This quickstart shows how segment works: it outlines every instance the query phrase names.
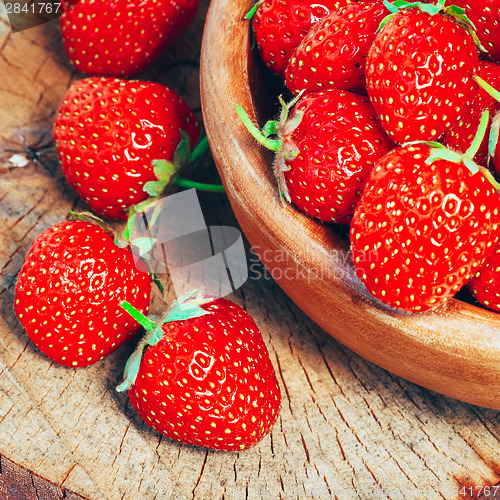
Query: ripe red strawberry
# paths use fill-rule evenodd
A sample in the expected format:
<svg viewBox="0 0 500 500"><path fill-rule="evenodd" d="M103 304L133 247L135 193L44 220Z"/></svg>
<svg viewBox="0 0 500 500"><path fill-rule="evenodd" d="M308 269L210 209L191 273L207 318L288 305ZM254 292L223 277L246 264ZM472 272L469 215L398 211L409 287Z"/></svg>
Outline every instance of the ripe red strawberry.
<svg viewBox="0 0 500 500"><path fill-rule="evenodd" d="M278 417L281 398L279 386L261 334L251 317L240 307L225 299L199 299L193 303L191 296L178 302L160 326L139 315L126 304L122 305L150 331L127 364L124 383L117 390L129 390L130 402L148 425L171 439L187 444L219 450L239 450L256 445L268 432Z"/></svg>
<svg viewBox="0 0 500 500"><path fill-rule="evenodd" d="M325 222L348 223L351 219L367 178L375 162L392 148L392 144L383 130L367 98L344 91L331 89L321 92L315 92L303 95L293 108L289 118L286 112L278 126L278 140L261 141L268 147L277 151L274 168L280 189L287 201L295 203L304 212ZM258 138L258 132L248 129ZM245 120L248 127L252 124Z"/></svg>
<svg viewBox="0 0 500 500"><path fill-rule="evenodd" d="M470 106L461 119L449 130L445 134L443 138L443 143L448 147L461 153L465 153L472 143L475 137L483 111L489 108L490 112L490 116L494 117L497 111L500 111L500 103L488 93L480 87L476 86L477 90L473 100ZM496 89L500 89L500 65L493 63L484 61L480 61L480 68L478 75L490 85ZM487 167L488 161L488 139L486 135L474 159L478 163Z"/></svg>
<svg viewBox="0 0 500 500"><path fill-rule="evenodd" d="M383 0L369 0L359 3L352 3L332 12L316 24L304 38L292 54L286 70L286 85L294 95L305 89L309 92L331 88L354 91L365 93L365 63L368 51L375 37L376 32L382 19L389 13L383 4Z"/></svg>
<svg viewBox="0 0 500 500"><path fill-rule="evenodd" d="M495 251L491 254L483 265L476 273L470 281L468 285L469 289L478 302L495 311L500 311L500 247L498 244Z"/></svg>
<svg viewBox="0 0 500 500"><path fill-rule="evenodd" d="M284 77L287 64L293 51L315 23L321 19L330 12L350 2L351 0L265 0L258 3L253 20L253 29L258 50L264 63L278 75Z"/></svg>
<svg viewBox="0 0 500 500"><path fill-rule="evenodd" d="M481 43L486 50L490 58L500 64L500 3L496 0L453 0L453 4L464 9L466 15L475 26L477 35Z"/></svg>
<svg viewBox="0 0 500 500"><path fill-rule="evenodd" d="M426 311L456 294L483 264L499 240L500 208L500 196L481 170L473 174L463 163L455 163L457 154L443 148L433 148L426 144L399 146L378 161L367 183L351 224L350 234L352 257L359 277L374 296L390 306L411 311ZM429 158L436 152L455 161Z"/></svg>
<svg viewBox="0 0 500 500"><path fill-rule="evenodd" d="M113 236L94 224L78 220L59 223L49 228L36 238L23 262L15 289L15 312L30 338L40 350L57 363L66 366L80 367L92 364L109 354L138 332L139 326L118 305L126 299L145 313L148 309L151 289L149 275L136 269L132 254L128 249L116 247Z"/></svg>
<svg viewBox="0 0 500 500"><path fill-rule="evenodd" d="M466 28L454 20L452 10L443 6L445 0L439 0L437 5L415 4L394 14L377 34L368 54L366 69L367 92L387 133L397 143L422 140L438 140L448 128L461 119L471 103L475 94L475 86L471 76L477 73L479 60L473 38Z"/></svg>
<svg viewBox="0 0 500 500"><path fill-rule="evenodd" d="M184 31L195 15L198 0L79 0L75 6L61 17L61 30L65 49L73 65L80 71L93 75L128 77L143 71L158 57L162 50Z"/></svg>
<svg viewBox="0 0 500 500"><path fill-rule="evenodd" d="M188 106L171 90L157 83L94 77L78 81L69 88L57 113L53 129L53 133L63 173L68 181L93 210L103 217L114 219L125 219L127 208L146 199L148 195L143 189L145 183L156 179L152 162L158 159L172 160L181 138L180 130L186 131L190 137L191 144L196 143L200 133L200 126Z"/></svg>

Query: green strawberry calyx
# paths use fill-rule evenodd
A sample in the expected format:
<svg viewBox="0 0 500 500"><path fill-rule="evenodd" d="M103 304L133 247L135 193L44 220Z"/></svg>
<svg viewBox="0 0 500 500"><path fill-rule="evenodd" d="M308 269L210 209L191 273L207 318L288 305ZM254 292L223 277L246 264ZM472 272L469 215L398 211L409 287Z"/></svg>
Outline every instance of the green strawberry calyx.
<svg viewBox="0 0 500 500"><path fill-rule="evenodd" d="M125 301L119 305L146 330L146 334L140 342L134 352L127 361L124 371L124 378L121 384L117 386L116 390L120 392L130 389L134 384L138 375L144 351L147 346L154 346L158 344L163 337L163 325L169 322L177 321L181 321L202 316L211 313L200 307L215 300L215 297L207 297L202 295L199 290L195 290L173 302L162 319L155 321L145 316L129 303Z"/></svg>
<svg viewBox="0 0 500 500"><path fill-rule="evenodd" d="M208 184L196 182L180 177L180 173L187 170L191 171L198 167L209 148L208 139L204 134L194 149L191 152L190 140L188 135L184 132L180 130L181 139L174 152L173 160L158 159L153 161L153 166L156 180L147 182L144 185L143 190L152 197L156 197L160 196L165 192L166 188L173 184L182 187L215 192L224 192L224 187L221 185Z"/></svg>
<svg viewBox="0 0 500 500"><path fill-rule="evenodd" d="M488 148L489 161L495 154L498 142L500 130L500 112L498 112L492 119L490 130ZM483 79L477 75L473 75L472 79L473 78L479 86L500 103L500 92Z"/></svg>
<svg viewBox="0 0 500 500"><path fill-rule="evenodd" d="M285 200L290 203L291 200L284 174L291 168L288 162L294 159L300 152L296 144L292 138L292 134L302 121L303 115L303 111L298 111L290 118L290 111L304 93L303 91L286 104L281 95L278 98L281 106L281 110L278 119L268 121L261 130L259 129L245 112L241 106L237 105L235 106L237 114L244 125L253 137L262 145L276 153L273 162L273 171L277 180L280 198L282 202Z"/></svg>
<svg viewBox="0 0 500 500"><path fill-rule="evenodd" d="M429 156L426 160L426 164L430 165L435 161L440 159L449 161L455 163L461 163L465 165L472 175L481 172L493 186L500 195L500 185L488 169L478 164L473 160L482 142L487 130L489 122L489 111L487 108L482 114L479 126L476 134L472 143L466 152L462 154L447 148L442 144L435 142L423 142L431 147Z"/></svg>
<svg viewBox="0 0 500 500"><path fill-rule="evenodd" d="M434 4L430 4L422 2L409 2L405 0L397 0L391 3L387 0L384 0L384 5L391 12L381 22L378 29L379 32L385 25L389 21L396 16L403 10L413 8L417 8L431 16L439 14L443 14L452 17L455 21L466 29L472 37L476 45L482 52L488 52L481 44L477 36L475 26L465 13L464 9L458 6L454 5L445 6L446 0L439 0Z"/></svg>

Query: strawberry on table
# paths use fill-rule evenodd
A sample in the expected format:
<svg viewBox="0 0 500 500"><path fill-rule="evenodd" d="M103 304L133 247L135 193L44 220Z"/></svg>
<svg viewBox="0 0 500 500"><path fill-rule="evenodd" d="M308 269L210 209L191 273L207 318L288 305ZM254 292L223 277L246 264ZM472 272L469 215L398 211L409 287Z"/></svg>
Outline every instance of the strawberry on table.
<svg viewBox="0 0 500 500"><path fill-rule="evenodd" d="M117 389L121 391L127 390L133 406L148 425L171 439L187 444L218 450L239 450L256 445L269 431L278 417L281 399L278 382L260 331L246 311L228 300L197 296L194 292L176 301L163 320L157 324L140 314L127 303L123 304L124 309L143 325L148 333L126 365L124 382Z"/></svg>
<svg viewBox="0 0 500 500"><path fill-rule="evenodd" d="M368 289L374 296L390 306L410 311L424 311L434 307L456 294L481 267L499 241L500 197L489 172L476 166L466 157L457 154L436 143L420 143L400 146L381 158L372 172L356 210L350 229L351 252L356 272ZM473 157L475 152L470 152L468 157Z"/></svg>
<svg viewBox="0 0 500 500"><path fill-rule="evenodd" d="M30 338L40 350L57 363L65 366L80 367L92 364L111 353L140 330L139 324L123 311L119 304L126 300L145 313L149 306L151 287L149 275L136 269L132 254L128 248L119 248L115 243L113 236L95 224L80 220L60 222L49 228L36 238L24 260L15 289L15 312Z"/></svg>
<svg viewBox="0 0 500 500"><path fill-rule="evenodd" d="M181 130L188 133L190 142L193 146L199 138L200 128L196 118L187 105L174 91L157 83L133 81L102 77L91 77L76 82L67 90L54 122L53 133L62 169L67 180L84 200L97 214L110 219L125 219L128 208L146 199L149 195L142 189L148 181L157 181L152 161L161 159L172 161L176 150L181 140Z"/></svg>
<svg viewBox="0 0 500 500"><path fill-rule="evenodd" d="M389 13L383 4L383 0L369 0L359 3L351 3L332 12L317 23L313 27L293 52L286 70L286 85L294 95L305 89L309 92L331 88L355 91L365 94L365 63L368 51L375 37L376 32L383 18Z"/></svg>
<svg viewBox="0 0 500 500"><path fill-rule="evenodd" d="M284 77L286 66L293 51L315 23L321 19L330 12L350 2L349 0L264 0L256 3L252 26L258 50L265 65L278 75ZM249 15L253 14L252 10Z"/></svg>
<svg viewBox="0 0 500 500"><path fill-rule="evenodd" d="M375 162L393 147L375 115L373 108L366 97L340 90L330 89L324 91L305 94L284 106L280 122L269 121L264 130L275 132L276 138L264 137L244 114L242 108L237 108L240 116L253 136L267 147L275 151L274 169L280 192L288 202L292 202L306 213L325 222L348 223L351 219L367 178Z"/></svg>
<svg viewBox="0 0 500 500"><path fill-rule="evenodd" d="M72 63L77 69L90 75L129 77L143 71L158 57L162 50L180 35L187 27L196 13L198 0L79 0L74 7L60 18L62 37L66 51Z"/></svg>
<svg viewBox="0 0 500 500"><path fill-rule="evenodd" d="M477 74L479 61L471 26L455 13L455 8L444 6L444 0L438 0L437 4L397 2L398 7L392 7L394 11L377 35L369 51L366 66L367 92L381 122L391 139L400 144L411 141L436 140L448 129L460 119L471 104L477 88L472 80L472 75Z"/></svg>

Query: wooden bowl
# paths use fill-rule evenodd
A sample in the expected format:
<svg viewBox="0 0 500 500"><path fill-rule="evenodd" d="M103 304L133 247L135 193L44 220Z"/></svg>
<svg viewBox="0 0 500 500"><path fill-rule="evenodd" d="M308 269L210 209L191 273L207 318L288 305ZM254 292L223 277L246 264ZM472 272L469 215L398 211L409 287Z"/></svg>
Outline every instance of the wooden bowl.
<svg viewBox="0 0 500 500"><path fill-rule="evenodd" d="M500 409L500 315L455 298L428 313L406 313L390 309L371 297L355 275L349 252L349 241L336 226L319 223L290 206L281 205L271 167L272 154L259 145L240 122L235 110L235 104L240 104L253 120L261 125L275 113L271 103L277 102L274 86L251 46L250 22L243 17L251 7L251 0L212 0L205 27L201 57L201 94L204 122L214 158L236 216L251 245L271 275L291 299L315 322L343 344L372 362L408 380L453 398L493 409Z"/></svg>

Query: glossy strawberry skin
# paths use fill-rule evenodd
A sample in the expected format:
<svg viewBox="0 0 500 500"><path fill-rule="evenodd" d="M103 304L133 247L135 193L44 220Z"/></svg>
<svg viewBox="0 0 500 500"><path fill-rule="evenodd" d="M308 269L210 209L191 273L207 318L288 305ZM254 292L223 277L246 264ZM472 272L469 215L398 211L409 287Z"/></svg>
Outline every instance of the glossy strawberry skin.
<svg viewBox="0 0 500 500"><path fill-rule="evenodd" d="M294 51L289 61L286 71L286 85L294 95L305 89L309 92L331 88L365 93L365 65L367 54L381 21L388 13L381 0L371 0L363 2L349 4L332 12L316 24L309 32Z"/></svg>
<svg viewBox="0 0 500 500"><path fill-rule="evenodd" d="M455 123L459 120L470 105L477 89L471 75L477 74L479 60L472 37L465 29L448 16L436 15L432 16L414 7L401 12L387 22L377 35L368 53L366 68L367 93L387 133L395 142L400 144L411 141L437 140Z"/></svg>
<svg viewBox="0 0 500 500"><path fill-rule="evenodd" d="M109 234L95 225L80 221L61 222L45 231L33 242L20 270L15 292L15 312L30 338L40 350L57 363L64 366L79 367L90 365L105 357L138 332L140 326L118 306L122 300L127 300L144 312L148 310L151 289L149 275L136 269L131 251L117 247Z"/></svg>
<svg viewBox="0 0 500 500"><path fill-rule="evenodd" d="M308 214L325 222L348 223L351 219L367 178L375 161L391 149L393 145L384 132L367 98L343 91L331 89L323 92L316 92L304 95L294 107L290 116L291 121L299 113L304 113L299 125L289 136L285 136L285 151L289 142L295 144L299 151L295 159L285 161L289 169L284 175L291 201Z"/></svg>
<svg viewBox="0 0 500 500"><path fill-rule="evenodd" d="M500 5L498 0L453 0L452 4L462 8L467 16L475 26L477 35L482 45L486 50L490 58L500 64Z"/></svg>
<svg viewBox="0 0 500 500"><path fill-rule="evenodd" d="M188 131L192 145L196 143L200 132L200 127L195 117L186 104L171 90L159 84L100 77L93 77L78 81L69 88L57 113L53 129L53 134L63 172L67 180L90 207L99 215L111 219L126 219L126 212L129 207L146 199L148 195L142 190L145 183L156 179L152 163L156 159L172 160L176 148L181 138L180 130Z"/></svg>
<svg viewBox="0 0 500 500"><path fill-rule="evenodd" d="M61 17L61 32L66 52L76 69L90 75L129 77L144 71L175 38L186 29L196 13L198 0L139 0L79 0L73 8Z"/></svg>
<svg viewBox="0 0 500 500"><path fill-rule="evenodd" d="M461 153L465 153L472 143L478 130L479 125L482 113L487 109L490 111L490 121L500 109L500 103L480 87L476 87L476 93L470 107L466 110L462 119L458 122L449 130L445 134L442 141L446 146ZM478 75L495 89L500 89L500 65L490 62L480 61L480 67ZM479 149L474 157L474 161L484 166L488 166L488 140L489 132L487 131Z"/></svg>
<svg viewBox="0 0 500 500"><path fill-rule="evenodd" d="M480 269L476 273L468 284L469 290L479 303L495 311L500 311L500 246L497 245L494 252L488 258Z"/></svg>
<svg viewBox="0 0 500 500"><path fill-rule="evenodd" d="M428 145L408 145L396 148L379 160L366 184L365 190L356 210L350 229L351 250L356 272L368 289L374 296L390 306L410 311L424 311L434 307L451 297L466 284L493 250L499 238L498 229L500 222L500 197L481 171L473 175L464 166L444 160L435 160L430 166L425 163L430 151Z"/></svg>
<svg viewBox="0 0 500 500"><path fill-rule="evenodd" d="M253 30L257 47L262 59L266 65L279 76L284 77L287 64L293 51L315 23L332 11L349 2L349 0L266 0L259 5L253 20Z"/></svg>
<svg viewBox="0 0 500 500"><path fill-rule="evenodd" d="M157 345L148 347L143 357L135 384L129 390L130 401L139 414L148 425L171 439L187 444L219 450L239 450L256 445L268 432L278 417L281 398L279 386L261 334L251 317L240 307L225 299L218 299L201 306L211 314L186 320L169 322L163 325L164 336Z"/></svg>

